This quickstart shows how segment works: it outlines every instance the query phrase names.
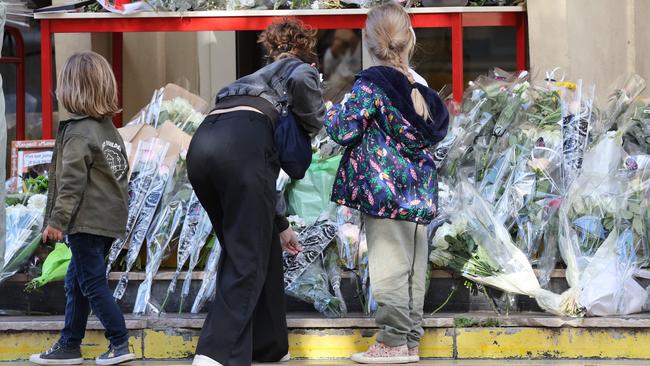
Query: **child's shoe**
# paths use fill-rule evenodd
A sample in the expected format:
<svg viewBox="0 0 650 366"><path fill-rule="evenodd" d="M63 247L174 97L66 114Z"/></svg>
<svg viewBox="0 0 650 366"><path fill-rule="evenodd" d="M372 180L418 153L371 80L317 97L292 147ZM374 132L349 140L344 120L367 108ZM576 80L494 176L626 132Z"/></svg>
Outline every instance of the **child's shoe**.
<svg viewBox="0 0 650 366"><path fill-rule="evenodd" d="M30 355L30 362L40 365L75 365L82 364L84 360L81 355L80 348L76 347L71 348L67 347L63 347L57 342L46 352L39 354Z"/></svg>
<svg viewBox="0 0 650 366"><path fill-rule="evenodd" d="M410 362L411 363L416 363L420 361L419 351L419 347L415 346L417 347L409 348L408 351Z"/></svg>
<svg viewBox="0 0 650 366"><path fill-rule="evenodd" d="M381 343L377 342L369 348L366 352L360 353L356 353L351 356L351 360L358 363L367 364L401 364L410 363L411 359L409 355L409 351L406 345L391 347Z"/></svg>
<svg viewBox="0 0 650 366"><path fill-rule="evenodd" d="M133 360L136 358L134 354L130 352L128 341L118 346L109 345L108 351L96 358L96 365L115 365Z"/></svg>

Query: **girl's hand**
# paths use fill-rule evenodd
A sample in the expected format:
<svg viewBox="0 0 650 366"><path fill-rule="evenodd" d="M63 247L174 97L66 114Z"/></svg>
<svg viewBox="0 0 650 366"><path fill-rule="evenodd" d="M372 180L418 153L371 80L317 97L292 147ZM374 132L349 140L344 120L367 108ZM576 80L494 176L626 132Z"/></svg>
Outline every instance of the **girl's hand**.
<svg viewBox="0 0 650 366"><path fill-rule="evenodd" d="M52 227L48 225L45 229L42 234L42 239L43 243L45 243L50 239L53 241L58 242L62 242L63 240L63 235L62 231Z"/></svg>
<svg viewBox="0 0 650 366"><path fill-rule="evenodd" d="M302 247L299 245L297 236L291 227L290 227L280 233L280 237L281 245L282 249L291 255L296 255L302 251Z"/></svg>

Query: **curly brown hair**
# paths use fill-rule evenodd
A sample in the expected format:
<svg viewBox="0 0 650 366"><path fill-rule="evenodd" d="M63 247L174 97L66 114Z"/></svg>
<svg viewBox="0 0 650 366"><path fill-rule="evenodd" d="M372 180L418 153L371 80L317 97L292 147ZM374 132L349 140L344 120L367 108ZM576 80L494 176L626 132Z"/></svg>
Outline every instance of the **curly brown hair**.
<svg viewBox="0 0 650 366"><path fill-rule="evenodd" d="M304 62L311 64L317 63L318 57L315 51L316 39L317 32L304 24L301 20L294 18L285 18L271 24L261 34L258 41L265 49L270 62L287 57L297 57Z"/></svg>

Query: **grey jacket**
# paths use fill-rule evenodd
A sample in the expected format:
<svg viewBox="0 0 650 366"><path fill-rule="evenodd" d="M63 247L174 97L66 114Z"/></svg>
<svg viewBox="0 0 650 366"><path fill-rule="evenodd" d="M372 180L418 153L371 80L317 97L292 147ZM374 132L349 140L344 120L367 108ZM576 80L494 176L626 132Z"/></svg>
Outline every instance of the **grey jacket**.
<svg viewBox="0 0 650 366"><path fill-rule="evenodd" d="M127 195L129 166L125 147L122 139L109 117L100 121L84 116L76 116L71 119L60 123L49 177L49 185L45 224L60 230L67 234L85 233L121 239L125 234L128 211L128 200Z"/></svg>
<svg viewBox="0 0 650 366"><path fill-rule="evenodd" d="M279 114L281 108L280 101L286 89L288 103L291 107L292 111L304 128L310 135L314 135L322 129L325 106L322 95L319 73L316 69L297 58L285 58L276 61L249 75L241 78L219 91L216 98L217 105L225 98L236 96L250 96L263 98L271 104ZM289 70L297 65L291 75L287 75Z"/></svg>

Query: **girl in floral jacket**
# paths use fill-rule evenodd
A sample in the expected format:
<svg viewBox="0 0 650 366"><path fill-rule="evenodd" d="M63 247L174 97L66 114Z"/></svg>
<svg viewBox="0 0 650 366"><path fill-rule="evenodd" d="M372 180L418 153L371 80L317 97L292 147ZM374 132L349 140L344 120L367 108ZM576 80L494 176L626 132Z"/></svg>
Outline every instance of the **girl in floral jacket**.
<svg viewBox="0 0 650 366"><path fill-rule="evenodd" d="M328 111L325 120L327 131L336 142L346 147L333 188L332 199L336 203L357 209L363 213L368 242L370 278L378 305L376 320L380 330L376 343L366 352L353 355L352 360L362 363L406 363L419 361L419 339L423 333L422 321L428 248L426 225L436 216L437 194L437 173L430 149L446 137L448 123L448 112L441 99L433 90L414 82L407 63L415 45L415 37L408 15L399 4L390 3L371 10L367 17L366 29L368 50L379 65L361 72L352 90L340 105L335 106Z"/></svg>

